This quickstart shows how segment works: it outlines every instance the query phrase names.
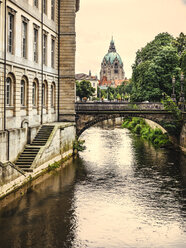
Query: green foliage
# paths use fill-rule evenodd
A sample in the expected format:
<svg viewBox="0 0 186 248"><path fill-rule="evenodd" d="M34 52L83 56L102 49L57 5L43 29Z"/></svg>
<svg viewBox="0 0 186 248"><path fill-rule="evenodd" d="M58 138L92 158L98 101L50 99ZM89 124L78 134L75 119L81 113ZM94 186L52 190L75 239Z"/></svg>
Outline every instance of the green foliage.
<svg viewBox="0 0 186 248"><path fill-rule="evenodd" d="M123 128L127 128L131 130L132 132L136 134L141 135L142 138L147 140L151 142L155 147L163 147L169 145L170 145L170 143L169 138L167 134L163 134L162 130L158 128L153 129L148 125L146 123L144 120L145 119L135 117L131 119L129 118L125 119L122 125Z"/></svg>
<svg viewBox="0 0 186 248"><path fill-rule="evenodd" d="M108 88L103 90L98 87L98 96L101 98L107 98L108 96L108 100L113 100L115 99L120 100L129 99L132 88L132 85L131 81L125 81L120 85L115 88L109 86Z"/></svg>
<svg viewBox="0 0 186 248"><path fill-rule="evenodd" d="M130 103L128 106L129 110L130 109L136 110L140 108L135 104L131 103Z"/></svg>
<svg viewBox="0 0 186 248"><path fill-rule="evenodd" d="M55 169L60 167L60 162L56 162L56 160L53 164L49 164L48 167L48 171L51 171Z"/></svg>
<svg viewBox="0 0 186 248"><path fill-rule="evenodd" d="M172 43L174 47L176 47L177 50L179 54L182 54L186 49L186 36L182 31L179 36L180 37L176 37L178 38L174 39Z"/></svg>
<svg viewBox="0 0 186 248"><path fill-rule="evenodd" d="M82 151L86 149L86 148L83 144L86 142L83 140L81 140L76 137L76 138L73 144L73 150Z"/></svg>
<svg viewBox="0 0 186 248"><path fill-rule="evenodd" d="M121 100L121 95L118 93L116 97L117 100Z"/></svg>
<svg viewBox="0 0 186 248"><path fill-rule="evenodd" d="M164 109L170 111L172 113L176 120L181 120L181 112L175 103L171 98L172 97L168 96L165 92L163 95L164 97L161 101L161 102L164 106Z"/></svg>
<svg viewBox="0 0 186 248"><path fill-rule="evenodd" d="M76 95L79 96L82 101L82 98L87 97L85 98L89 98L94 95L95 89L90 85L92 84L88 81L84 80L80 82L76 81Z"/></svg>
<svg viewBox="0 0 186 248"><path fill-rule="evenodd" d="M170 34L166 33L162 33L157 35L154 40L149 43L143 48L137 51L136 56L135 62L133 66L132 81L131 101L161 101L162 93L165 92L170 96L172 92L172 80L173 74L176 78L175 91L177 96L179 95L180 87L180 70L181 72L179 51L183 49L184 45L182 43L181 48L177 47L175 40Z"/></svg>
<svg viewBox="0 0 186 248"><path fill-rule="evenodd" d="M167 130L170 135L177 136L179 137L181 131L182 123L182 122L178 120L179 121L174 120L176 121L172 121L168 123L168 122L161 121L161 125Z"/></svg>

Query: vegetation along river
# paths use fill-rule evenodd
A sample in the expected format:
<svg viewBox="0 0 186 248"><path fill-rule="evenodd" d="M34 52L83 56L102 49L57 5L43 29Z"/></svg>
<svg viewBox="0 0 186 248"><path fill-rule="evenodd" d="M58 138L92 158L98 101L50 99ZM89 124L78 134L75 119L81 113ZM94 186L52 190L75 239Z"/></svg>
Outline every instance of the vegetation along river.
<svg viewBox="0 0 186 248"><path fill-rule="evenodd" d="M147 248L155 247L160 248L186 248L186 165L185 157L177 151L164 149L155 150L151 145L130 133L127 129L109 129L97 127L93 127L83 133L81 138L86 140L86 150L80 153L80 156L63 169L53 172L38 184L32 187L29 192L0 210L0 248L44 248L120 248L131 247L136 248L140 247Z"/></svg>

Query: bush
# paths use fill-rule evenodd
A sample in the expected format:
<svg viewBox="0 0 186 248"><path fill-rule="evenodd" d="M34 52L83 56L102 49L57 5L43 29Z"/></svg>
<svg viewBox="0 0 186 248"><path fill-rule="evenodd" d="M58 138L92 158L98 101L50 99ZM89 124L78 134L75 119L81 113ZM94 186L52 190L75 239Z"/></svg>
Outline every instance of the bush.
<svg viewBox="0 0 186 248"><path fill-rule="evenodd" d="M152 129L149 125L147 125L144 119L135 117L135 118L130 119L130 118L124 120L123 124L122 125L123 128L127 128L129 129L133 132L137 134L140 134L143 139L145 139L149 141L157 147L163 147L170 144L169 138L167 134L163 134L162 130L159 128Z"/></svg>
<svg viewBox="0 0 186 248"><path fill-rule="evenodd" d="M137 124L134 129L134 131L136 134L140 134L142 129L142 126L139 124Z"/></svg>

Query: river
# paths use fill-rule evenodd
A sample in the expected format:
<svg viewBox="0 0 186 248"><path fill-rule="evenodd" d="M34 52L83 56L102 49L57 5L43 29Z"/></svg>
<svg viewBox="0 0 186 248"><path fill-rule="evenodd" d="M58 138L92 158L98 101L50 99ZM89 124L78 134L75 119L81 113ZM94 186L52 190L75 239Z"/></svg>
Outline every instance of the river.
<svg viewBox="0 0 186 248"><path fill-rule="evenodd" d="M86 150L80 153L79 158L73 160L65 168L46 176L36 185L31 187L26 194L0 210L0 248L7 248L102 248L125 248L129 247L136 248L140 247L147 248L186 248L186 161L184 156L178 151L163 149L155 150L151 145L130 133L127 129L112 129L93 127L83 133L81 138L85 140Z"/></svg>

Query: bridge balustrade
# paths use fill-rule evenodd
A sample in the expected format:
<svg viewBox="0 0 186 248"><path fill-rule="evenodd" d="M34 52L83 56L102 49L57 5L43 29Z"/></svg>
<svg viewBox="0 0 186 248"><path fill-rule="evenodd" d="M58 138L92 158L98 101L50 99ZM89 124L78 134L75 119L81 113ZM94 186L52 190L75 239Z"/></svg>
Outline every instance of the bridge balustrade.
<svg viewBox="0 0 186 248"><path fill-rule="evenodd" d="M76 112L81 111L113 111L132 110L162 110L164 109L162 104L160 103L137 103L119 102L76 102L75 105Z"/></svg>

